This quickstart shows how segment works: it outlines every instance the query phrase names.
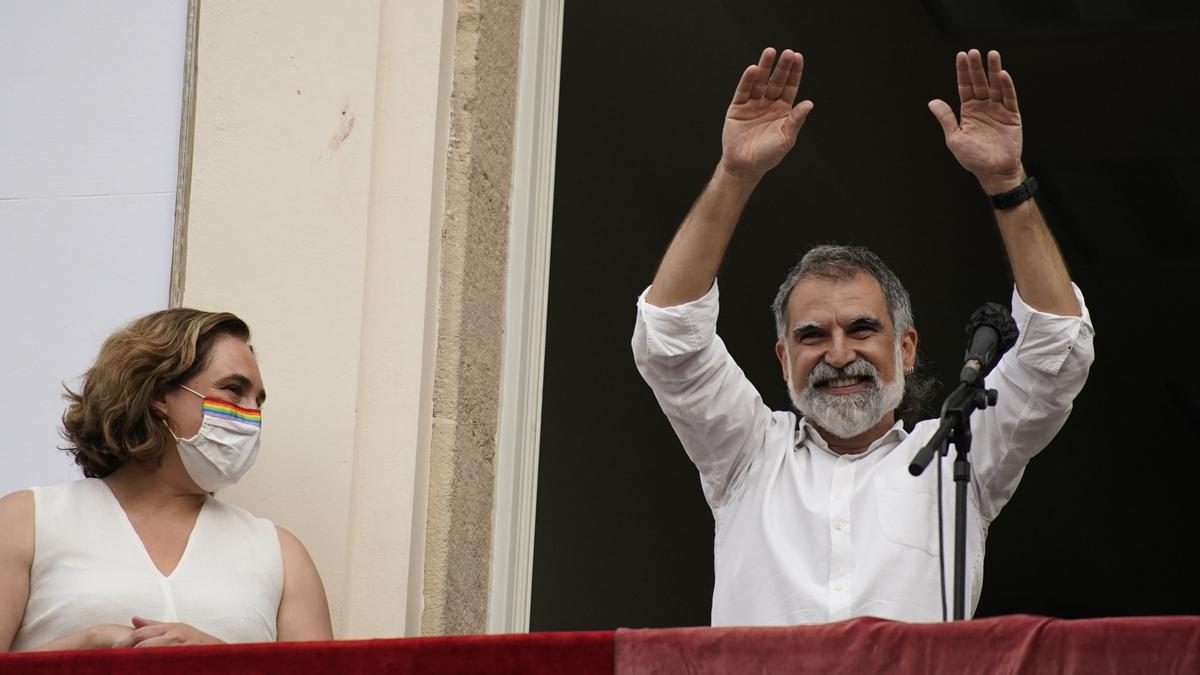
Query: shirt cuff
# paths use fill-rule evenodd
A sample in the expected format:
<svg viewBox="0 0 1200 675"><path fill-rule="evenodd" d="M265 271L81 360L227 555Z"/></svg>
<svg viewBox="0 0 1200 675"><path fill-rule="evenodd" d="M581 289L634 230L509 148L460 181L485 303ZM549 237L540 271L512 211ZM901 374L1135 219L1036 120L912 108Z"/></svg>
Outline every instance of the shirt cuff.
<svg viewBox="0 0 1200 675"><path fill-rule="evenodd" d="M697 352L710 344L715 334L719 308L719 292L716 280L707 293L697 300L666 308L655 306L646 300L649 287L639 296L637 303L640 317L646 328L647 347L653 356L675 356Z"/></svg>
<svg viewBox="0 0 1200 675"><path fill-rule="evenodd" d="M1015 286L1012 295L1012 315L1020 334L1014 347L1016 355L1021 361L1038 370L1049 374L1056 375L1080 339L1090 339L1094 334L1089 312L1080 289L1072 282L1072 288L1081 310L1081 316L1063 316L1040 311L1028 305L1020 296Z"/></svg>

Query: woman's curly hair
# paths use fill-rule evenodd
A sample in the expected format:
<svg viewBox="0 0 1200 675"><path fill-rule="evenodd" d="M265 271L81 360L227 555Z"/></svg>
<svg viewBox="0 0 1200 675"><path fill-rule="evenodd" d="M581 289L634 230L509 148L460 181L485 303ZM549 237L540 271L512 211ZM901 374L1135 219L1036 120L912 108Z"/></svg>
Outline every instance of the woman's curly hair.
<svg viewBox="0 0 1200 675"><path fill-rule="evenodd" d="M94 363L84 376L82 386L78 394L64 384L69 405L63 416L63 436L68 445L64 448L82 469L85 477L105 477L129 461L157 464L174 439L162 414L151 405L174 386L187 382L206 367L212 346L219 335L225 334L249 341L250 331L246 323L232 313L216 313L184 308L176 308L155 312L135 320L117 331L105 340Z"/></svg>

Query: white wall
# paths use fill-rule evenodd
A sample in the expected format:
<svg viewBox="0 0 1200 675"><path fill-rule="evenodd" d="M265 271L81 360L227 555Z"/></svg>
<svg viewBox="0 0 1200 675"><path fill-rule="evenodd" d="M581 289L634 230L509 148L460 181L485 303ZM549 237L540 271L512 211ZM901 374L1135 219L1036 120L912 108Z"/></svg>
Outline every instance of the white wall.
<svg viewBox="0 0 1200 675"><path fill-rule="evenodd" d="M62 382L75 380L90 364L103 338L118 326L139 315L168 306L186 23L186 0L46 0L38 2L3 0L0 4L0 313L0 382L5 392L0 418L5 434L0 449L0 495L26 486L70 480L81 475L66 455L54 449L62 443L57 433L63 408Z"/></svg>

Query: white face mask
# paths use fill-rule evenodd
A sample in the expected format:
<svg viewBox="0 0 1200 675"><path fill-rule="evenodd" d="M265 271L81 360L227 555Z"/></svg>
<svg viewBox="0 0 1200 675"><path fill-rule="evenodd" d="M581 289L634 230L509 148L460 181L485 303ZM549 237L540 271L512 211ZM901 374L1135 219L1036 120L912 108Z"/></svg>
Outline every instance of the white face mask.
<svg viewBox="0 0 1200 675"><path fill-rule="evenodd" d="M179 455L188 474L199 487L208 492L214 492L237 483L253 465L260 445L261 413L258 409L246 409L219 399L209 398L180 384L183 389L203 399L203 421L196 435L185 439L176 437Z"/></svg>

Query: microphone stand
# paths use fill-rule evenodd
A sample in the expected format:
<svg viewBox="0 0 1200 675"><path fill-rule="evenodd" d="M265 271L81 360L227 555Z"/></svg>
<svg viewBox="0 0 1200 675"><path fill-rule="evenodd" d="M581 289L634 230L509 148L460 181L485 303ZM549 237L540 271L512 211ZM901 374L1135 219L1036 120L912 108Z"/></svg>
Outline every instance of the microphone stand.
<svg viewBox="0 0 1200 675"><path fill-rule="evenodd" d="M997 391L984 389L980 381L971 382L963 381L947 398L942 406L940 426L928 443L918 451L909 467L910 475L919 476L932 460L935 452L944 457L948 454L948 444L952 441L958 452L953 467L953 477L956 487L956 507L954 561L954 620L963 620L965 615L966 508L967 502L967 490L971 472L968 457L972 438L969 421L970 415L976 410L996 405Z"/></svg>

